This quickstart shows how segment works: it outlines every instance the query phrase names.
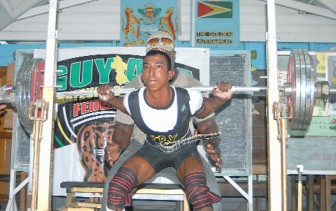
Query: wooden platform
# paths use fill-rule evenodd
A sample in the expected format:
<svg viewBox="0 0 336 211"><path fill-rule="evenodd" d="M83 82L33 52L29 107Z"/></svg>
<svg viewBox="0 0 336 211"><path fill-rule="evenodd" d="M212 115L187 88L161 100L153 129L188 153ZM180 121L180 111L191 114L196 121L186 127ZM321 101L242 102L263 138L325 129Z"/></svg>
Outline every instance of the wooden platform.
<svg viewBox="0 0 336 211"><path fill-rule="evenodd" d="M65 182L61 183L61 188L66 188L67 197L66 198L66 207L62 208L61 211L74 210L96 210L101 208L101 198L103 191L104 184L102 183L73 182ZM156 200L163 201L167 200L172 201L176 201L179 205L179 211L189 211L189 205L185 194L183 190L179 185L173 184L160 184L148 183L140 186L136 189L133 195L133 200ZM83 201L83 197L78 197L75 195L86 193L92 194L92 197L86 197Z"/></svg>

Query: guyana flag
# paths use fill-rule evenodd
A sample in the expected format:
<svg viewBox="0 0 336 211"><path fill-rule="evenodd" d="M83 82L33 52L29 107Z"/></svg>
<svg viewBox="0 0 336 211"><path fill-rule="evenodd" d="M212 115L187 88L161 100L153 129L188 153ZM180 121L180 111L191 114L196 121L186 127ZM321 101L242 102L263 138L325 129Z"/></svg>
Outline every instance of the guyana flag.
<svg viewBox="0 0 336 211"><path fill-rule="evenodd" d="M232 2L216 1L199 1L198 4L198 17L201 18L232 18Z"/></svg>

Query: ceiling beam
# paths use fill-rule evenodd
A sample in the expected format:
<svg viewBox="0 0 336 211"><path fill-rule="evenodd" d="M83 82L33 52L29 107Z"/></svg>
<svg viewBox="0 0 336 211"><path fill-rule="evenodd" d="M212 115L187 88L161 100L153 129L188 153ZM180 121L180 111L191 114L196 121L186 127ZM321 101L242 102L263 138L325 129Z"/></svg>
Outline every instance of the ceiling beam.
<svg viewBox="0 0 336 211"><path fill-rule="evenodd" d="M20 1L0 0L0 21L1 19L0 26L0 30L1 30L16 20L16 18L23 14L31 8L40 2L42 0L24 0Z"/></svg>
<svg viewBox="0 0 336 211"><path fill-rule="evenodd" d="M45 6L41 6L33 8L28 11L18 18L17 20L20 20L29 18L40 15L47 14L49 11L49 5L43 5ZM68 0L66 1L60 1L59 3L58 10L60 10L64 9L81 5L86 4L97 1L99 0Z"/></svg>
<svg viewBox="0 0 336 211"><path fill-rule="evenodd" d="M336 14L332 12L328 9L322 7L316 6L309 4L291 0L276 0L275 3L277 5L305 12L328 18L336 20ZM265 1L266 3L266 0L262 0L260 1ZM336 0L331 0L334 1Z"/></svg>
<svg viewBox="0 0 336 211"><path fill-rule="evenodd" d="M334 0L316 0L316 1L333 12L334 13L336 14L336 1Z"/></svg>
<svg viewBox="0 0 336 211"><path fill-rule="evenodd" d="M22 14L28 10L33 7L40 2L42 1L40 0L30 0L18 1L2 0L1 2L1 6L6 9L6 10L10 16L14 18L17 17Z"/></svg>

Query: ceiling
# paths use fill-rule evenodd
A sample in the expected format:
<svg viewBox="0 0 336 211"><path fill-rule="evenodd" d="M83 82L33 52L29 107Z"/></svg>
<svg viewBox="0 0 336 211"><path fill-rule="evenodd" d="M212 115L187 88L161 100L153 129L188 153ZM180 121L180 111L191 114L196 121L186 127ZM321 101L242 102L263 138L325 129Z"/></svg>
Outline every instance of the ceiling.
<svg viewBox="0 0 336 211"><path fill-rule="evenodd" d="M0 0L0 31L6 27L13 22L19 19L21 15L28 11L30 9L34 7L45 5L49 3L49 0ZM336 15L336 0L274 0L275 4L305 12L320 15L326 17L335 19ZM79 0L63 0L69 2L75 1L77 2L81 0ZM268 1L266 0L254 0L257 1ZM320 9L324 9L322 13Z"/></svg>
<svg viewBox="0 0 336 211"><path fill-rule="evenodd" d="M30 9L34 7L44 5L49 3L49 0L0 0L0 30L2 30L6 27L13 22L15 22L19 17Z"/></svg>

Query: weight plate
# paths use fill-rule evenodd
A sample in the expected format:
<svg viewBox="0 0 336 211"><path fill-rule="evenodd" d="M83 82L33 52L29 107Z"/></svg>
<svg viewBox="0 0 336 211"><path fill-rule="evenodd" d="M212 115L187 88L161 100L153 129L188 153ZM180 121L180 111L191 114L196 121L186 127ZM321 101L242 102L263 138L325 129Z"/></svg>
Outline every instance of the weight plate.
<svg viewBox="0 0 336 211"><path fill-rule="evenodd" d="M33 121L29 117L29 109L32 102L38 99L42 99L42 87L43 83L44 59L29 59L31 60L24 61L21 66L16 76L15 88L16 104L16 108L18 115L20 121L26 131L31 134L33 129Z"/></svg>
<svg viewBox="0 0 336 211"><path fill-rule="evenodd" d="M314 94L314 68L312 60L310 56L306 50L300 49L294 49L291 54L289 59L288 68L288 81L292 87L292 92L288 99L288 108L290 118L288 122L289 129L292 131L302 131L306 130L309 125L311 121L313 111L313 107L315 99Z"/></svg>

